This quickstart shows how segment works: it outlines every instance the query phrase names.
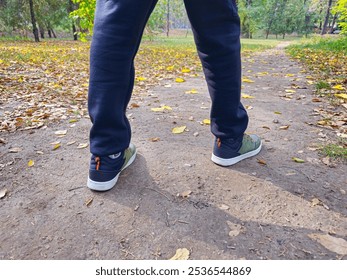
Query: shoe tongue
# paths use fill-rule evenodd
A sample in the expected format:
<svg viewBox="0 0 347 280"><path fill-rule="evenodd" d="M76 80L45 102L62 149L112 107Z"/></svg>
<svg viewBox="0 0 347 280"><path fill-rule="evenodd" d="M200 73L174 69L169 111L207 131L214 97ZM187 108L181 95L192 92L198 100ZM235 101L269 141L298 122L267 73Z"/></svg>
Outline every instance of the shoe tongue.
<svg viewBox="0 0 347 280"><path fill-rule="evenodd" d="M121 153L120 151L119 153L110 155L108 157L112 159L116 159L120 157Z"/></svg>

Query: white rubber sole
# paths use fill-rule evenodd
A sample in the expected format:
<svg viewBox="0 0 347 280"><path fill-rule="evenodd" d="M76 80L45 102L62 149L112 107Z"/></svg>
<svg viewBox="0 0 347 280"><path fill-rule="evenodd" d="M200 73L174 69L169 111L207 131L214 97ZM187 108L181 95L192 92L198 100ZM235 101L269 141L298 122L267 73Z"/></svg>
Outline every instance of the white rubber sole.
<svg viewBox="0 0 347 280"><path fill-rule="evenodd" d="M99 192L107 191L113 188L116 184L118 180L120 173L126 168L133 163L136 157L136 149L135 152L128 162L116 176L111 180L104 182L99 182L91 180L88 176L87 187L90 189L96 191L101 191Z"/></svg>
<svg viewBox="0 0 347 280"><path fill-rule="evenodd" d="M255 150L249 152L233 158L227 159L222 158L218 157L213 154L212 155L211 160L215 163L217 164L225 167L233 165L247 158L248 158L252 157L256 155L261 151L262 147L262 142L259 147Z"/></svg>

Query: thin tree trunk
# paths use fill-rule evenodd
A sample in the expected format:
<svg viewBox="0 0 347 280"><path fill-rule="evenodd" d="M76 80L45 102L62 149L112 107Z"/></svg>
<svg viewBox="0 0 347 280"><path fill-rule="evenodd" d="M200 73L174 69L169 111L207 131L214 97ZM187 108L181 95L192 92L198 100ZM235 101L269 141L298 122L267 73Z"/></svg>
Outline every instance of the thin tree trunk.
<svg viewBox="0 0 347 280"><path fill-rule="evenodd" d="M331 11L332 4L333 0L328 0L328 6L326 14L325 19L321 33L321 35L324 35L326 32L327 27L329 22L329 19Z"/></svg>
<svg viewBox="0 0 347 280"><path fill-rule="evenodd" d="M337 16L337 13L335 13L333 19L330 30L330 34L333 34L334 30L334 26L336 22L338 14Z"/></svg>
<svg viewBox="0 0 347 280"><path fill-rule="evenodd" d="M40 41L39 37L39 33L36 22L35 14L33 4L33 0L29 0L30 11L32 24L33 28L33 32L35 40L35 42L39 42Z"/></svg>
<svg viewBox="0 0 347 280"><path fill-rule="evenodd" d="M166 33L167 37L169 37L170 27L170 0L167 0L167 26L166 30L167 28Z"/></svg>

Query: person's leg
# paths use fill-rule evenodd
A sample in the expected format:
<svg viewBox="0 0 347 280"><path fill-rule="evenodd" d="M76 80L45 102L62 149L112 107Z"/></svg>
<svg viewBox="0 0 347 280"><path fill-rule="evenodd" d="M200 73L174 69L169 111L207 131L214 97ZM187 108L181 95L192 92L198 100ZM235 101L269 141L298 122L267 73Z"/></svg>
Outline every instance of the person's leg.
<svg viewBox="0 0 347 280"><path fill-rule="evenodd" d="M215 163L225 166L232 165L243 159L257 154L261 148L261 144L260 140L257 136L245 137L244 133L248 125L248 115L240 100L241 96L241 68L240 45L240 21L235 0L184 0L187 11L192 27L196 45L202 64L212 103L211 114L211 130L216 138L212 158Z"/></svg>
<svg viewBox="0 0 347 280"><path fill-rule="evenodd" d="M213 134L218 138L231 138L236 139L242 136L247 127L248 121L247 113L240 101L241 73L240 48L240 21L237 13L235 0L185 0L186 9L191 23L199 56L200 57L212 102L211 115L211 129Z"/></svg>
<svg viewBox="0 0 347 280"><path fill-rule="evenodd" d="M111 189L117 182L120 172L134 161L136 154L136 149L134 145L130 144L131 130L126 114L126 109L132 93L134 82L134 58L137 52L145 25L155 5L158 0L97 0L94 25L94 30L90 53L90 74L88 104L88 108L92 123L90 134L90 150L92 154L87 185L91 190L104 191Z"/></svg>
<svg viewBox="0 0 347 280"><path fill-rule="evenodd" d="M105 156L123 151L129 146L131 135L131 128L125 114L126 108L131 97L134 80L134 67L133 60L138 49L144 28L150 14L158 0L98 0L96 9L93 35L90 53L90 74L88 104L89 113L93 124L90 133L90 149L92 154L100 156Z"/></svg>

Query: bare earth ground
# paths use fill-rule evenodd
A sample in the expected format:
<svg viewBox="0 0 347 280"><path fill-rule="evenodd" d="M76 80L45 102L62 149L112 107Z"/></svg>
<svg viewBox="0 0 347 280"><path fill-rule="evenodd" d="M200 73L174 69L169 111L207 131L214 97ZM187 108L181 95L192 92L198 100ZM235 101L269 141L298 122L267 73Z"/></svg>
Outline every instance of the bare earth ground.
<svg viewBox="0 0 347 280"><path fill-rule="evenodd" d="M67 121L41 129L0 135L7 142L0 145L0 190L7 189L7 193L0 201L0 259L170 259L179 247L190 250L190 259L347 259L341 245L326 245L325 238L330 237L343 242L347 235L347 169L344 163L324 164L317 150L334 132L314 125L320 118L313 110L322 104L312 103L312 90L306 80L307 73L301 72L302 67L285 56L282 47L257 54L251 58L244 58L244 75L255 82L246 84L242 92L255 98L242 100L249 110L250 120L249 131L262 136L264 147L259 156L244 161L233 167L223 169L210 161L213 140L208 127L200 122L209 118L210 102L203 76L189 78L184 84L172 83L172 87L165 87L166 81L151 92L134 96L128 112L133 128L133 141L138 149L138 156L133 165L123 172L116 187L105 193L95 193L86 188L89 159L88 148L78 149L76 145L88 142L89 119L82 119L72 127ZM149 109L163 105L171 106L173 111L153 112ZM181 134L172 134L171 128L186 125L188 130ZM68 129L66 137L58 138L55 131ZM61 148L52 151L52 142L61 141ZM19 153L9 153L11 148L22 148ZM293 162L292 157L304 159L304 163ZM297 92L286 92L294 83ZM198 90L197 94L184 93L194 88ZM28 167L29 160L34 160L34 166Z"/></svg>

